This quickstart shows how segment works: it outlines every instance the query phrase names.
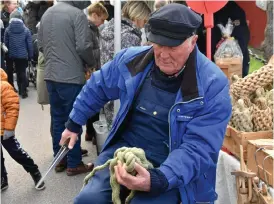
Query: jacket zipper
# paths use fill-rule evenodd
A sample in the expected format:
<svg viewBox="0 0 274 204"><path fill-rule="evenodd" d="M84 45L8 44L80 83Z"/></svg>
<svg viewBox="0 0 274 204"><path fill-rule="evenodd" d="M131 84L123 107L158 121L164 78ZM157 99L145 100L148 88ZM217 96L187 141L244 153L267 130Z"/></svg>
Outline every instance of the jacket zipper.
<svg viewBox="0 0 274 204"><path fill-rule="evenodd" d="M179 104L187 104L194 101L205 98L203 97L199 97L192 99L186 102L179 102L173 105L170 110L169 113L168 117L169 127L169 152L171 152L171 146L172 148L171 139L171 130L170 119L170 115L172 114L170 114L174 107ZM185 189L187 196L189 202L190 202L190 198L189 197L186 189Z"/></svg>
<svg viewBox="0 0 274 204"><path fill-rule="evenodd" d="M170 118L171 112L176 105L181 104L187 104L194 101L205 98L203 97L199 97L192 99L186 102L179 102L173 105L169 111L168 119L169 127L169 152L171 152L171 129Z"/></svg>

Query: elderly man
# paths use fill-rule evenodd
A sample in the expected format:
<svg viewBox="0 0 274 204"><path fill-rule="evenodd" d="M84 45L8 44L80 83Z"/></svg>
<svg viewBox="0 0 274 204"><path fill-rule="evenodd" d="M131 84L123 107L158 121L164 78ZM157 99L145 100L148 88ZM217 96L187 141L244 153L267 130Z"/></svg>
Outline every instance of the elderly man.
<svg viewBox="0 0 274 204"><path fill-rule="evenodd" d="M120 99L121 105L111 131L97 160L95 165L101 165L113 156L114 151L120 147L136 147L144 149L147 159L154 164L154 169L147 170L135 163L136 176L132 176L126 172L122 164L118 164L115 168L116 180L123 186L121 192L124 196L125 189L131 189L137 191L131 203L153 203L157 204L166 203L196 203L200 202L213 203L217 198L215 190L216 164L232 109L230 101L228 80L219 68L202 54L199 51L196 45L197 37L195 33L201 22L201 17L182 4L169 4L154 12L148 22L147 32L149 41L153 43L153 47L136 47L123 50L117 54L114 60L104 65L101 70L94 73L77 98L69 120L66 124L67 129L63 132L61 144L70 137L69 147L72 148L77 139L77 134L90 116L96 113L110 100ZM109 182L109 170L105 169L96 173L95 175L75 199L75 204L94 203L111 203L111 190Z"/></svg>

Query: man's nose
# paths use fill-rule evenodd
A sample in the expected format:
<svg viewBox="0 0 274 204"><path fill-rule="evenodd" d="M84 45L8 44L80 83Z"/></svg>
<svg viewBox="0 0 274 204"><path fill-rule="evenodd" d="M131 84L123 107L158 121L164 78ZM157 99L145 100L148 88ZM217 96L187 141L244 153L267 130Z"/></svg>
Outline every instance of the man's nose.
<svg viewBox="0 0 274 204"><path fill-rule="evenodd" d="M162 51L160 54L161 58L163 58L164 59L169 57L169 55L168 51Z"/></svg>

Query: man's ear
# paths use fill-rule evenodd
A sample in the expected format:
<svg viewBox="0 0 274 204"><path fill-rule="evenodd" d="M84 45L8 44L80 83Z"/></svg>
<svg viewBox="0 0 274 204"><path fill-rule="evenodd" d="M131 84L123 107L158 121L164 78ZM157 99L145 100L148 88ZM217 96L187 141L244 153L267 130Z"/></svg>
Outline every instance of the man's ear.
<svg viewBox="0 0 274 204"><path fill-rule="evenodd" d="M190 44L191 52L193 51L196 45L196 43L198 39L198 35L193 35L190 40Z"/></svg>
<svg viewBox="0 0 274 204"><path fill-rule="evenodd" d="M191 40L191 43L193 47L195 46L198 39L198 35L194 35Z"/></svg>

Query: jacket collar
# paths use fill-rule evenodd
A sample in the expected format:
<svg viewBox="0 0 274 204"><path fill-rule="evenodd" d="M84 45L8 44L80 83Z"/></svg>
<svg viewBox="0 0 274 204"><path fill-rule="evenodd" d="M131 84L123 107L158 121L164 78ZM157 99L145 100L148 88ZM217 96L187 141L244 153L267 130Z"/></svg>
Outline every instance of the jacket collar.
<svg viewBox="0 0 274 204"><path fill-rule="evenodd" d="M188 101L198 97L199 96L198 83L196 72L197 68L196 57L197 59L197 49L196 47L190 55L183 72L183 76L181 86L181 91L183 98L184 101ZM151 61L154 60L154 53L153 46L152 48L147 51L148 52L143 52L138 55L132 60L130 61L126 64L129 71L132 77L136 76L138 73L143 72Z"/></svg>

